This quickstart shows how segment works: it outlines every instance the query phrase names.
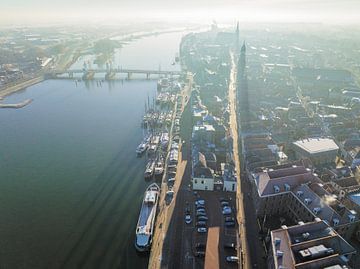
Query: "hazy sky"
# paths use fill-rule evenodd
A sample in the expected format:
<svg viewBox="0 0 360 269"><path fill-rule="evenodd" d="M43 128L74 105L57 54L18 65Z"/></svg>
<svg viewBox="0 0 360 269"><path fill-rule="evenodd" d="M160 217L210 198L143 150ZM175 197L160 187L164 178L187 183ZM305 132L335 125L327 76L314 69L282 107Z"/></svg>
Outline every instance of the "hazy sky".
<svg viewBox="0 0 360 269"><path fill-rule="evenodd" d="M214 19L220 21L224 20L233 21L237 20L244 21L293 21L339 23L360 23L360 0L175 0L53 0L0 0L0 23L22 23L68 21L90 22L96 20L109 20L114 21L146 19L151 19L194 20L208 22Z"/></svg>

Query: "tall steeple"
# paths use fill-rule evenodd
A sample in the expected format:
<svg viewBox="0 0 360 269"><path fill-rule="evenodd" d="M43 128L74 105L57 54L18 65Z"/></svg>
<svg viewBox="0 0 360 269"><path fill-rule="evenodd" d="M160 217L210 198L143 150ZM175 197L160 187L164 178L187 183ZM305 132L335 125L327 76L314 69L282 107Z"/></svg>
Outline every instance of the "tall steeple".
<svg viewBox="0 0 360 269"><path fill-rule="evenodd" d="M249 105L248 88L248 84L246 70L246 47L245 40L240 51L240 56L238 62L237 71L238 69L237 76L237 105L238 109L237 110L240 115L240 124L242 129L244 130L248 129L250 120L250 110Z"/></svg>
<svg viewBox="0 0 360 269"><path fill-rule="evenodd" d="M244 53L245 55L246 51L246 48L245 39L241 48L241 53Z"/></svg>
<svg viewBox="0 0 360 269"><path fill-rule="evenodd" d="M240 35L239 34L239 22L237 22L235 34L235 51L237 55L239 52L240 46L239 41L240 43L239 39Z"/></svg>
<svg viewBox="0 0 360 269"><path fill-rule="evenodd" d="M240 56L238 62L238 74L237 72L238 81L239 83L239 78L241 77L242 79L245 75L246 70L246 46L245 41L244 41L240 51Z"/></svg>

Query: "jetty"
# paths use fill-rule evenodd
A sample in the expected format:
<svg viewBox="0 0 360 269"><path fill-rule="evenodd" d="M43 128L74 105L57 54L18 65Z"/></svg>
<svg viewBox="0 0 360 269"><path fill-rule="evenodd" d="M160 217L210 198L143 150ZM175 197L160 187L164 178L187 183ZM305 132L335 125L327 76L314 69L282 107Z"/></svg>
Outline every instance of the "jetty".
<svg viewBox="0 0 360 269"><path fill-rule="evenodd" d="M34 100L31 99L27 99L22 102L11 104L4 104L0 103L0 108L12 108L17 109L22 108L29 104Z"/></svg>

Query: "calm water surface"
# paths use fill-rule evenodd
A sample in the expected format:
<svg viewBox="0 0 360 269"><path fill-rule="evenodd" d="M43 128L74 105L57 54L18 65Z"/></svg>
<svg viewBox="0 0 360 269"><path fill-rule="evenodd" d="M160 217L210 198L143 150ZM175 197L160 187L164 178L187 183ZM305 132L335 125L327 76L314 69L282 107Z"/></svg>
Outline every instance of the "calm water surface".
<svg viewBox="0 0 360 269"><path fill-rule="evenodd" d="M135 149L142 137L140 122L144 108L144 103L148 95L153 96L156 91L156 81L141 80L104 82L100 85L93 81L88 83L81 82L76 85L73 80L49 80L6 98L6 102L14 102L33 97L33 102L25 108L17 110L6 109L0 110L0 217L0 236L1 240L0 255L0 268L147 268L148 256L137 254L133 246L136 224L143 194L147 186L143 178L145 160L136 158ZM180 68L172 65L182 34L176 33L140 39L123 48L114 55L114 62L126 68L148 68L157 69L160 63L163 70ZM74 67L82 65L81 59Z"/></svg>

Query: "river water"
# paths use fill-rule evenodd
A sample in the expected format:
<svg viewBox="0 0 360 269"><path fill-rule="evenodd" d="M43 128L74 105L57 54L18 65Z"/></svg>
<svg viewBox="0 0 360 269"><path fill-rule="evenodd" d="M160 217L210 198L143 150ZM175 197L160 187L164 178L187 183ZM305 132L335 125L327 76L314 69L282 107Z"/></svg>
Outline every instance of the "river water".
<svg viewBox="0 0 360 269"><path fill-rule="evenodd" d="M135 149L142 137L140 123L144 110L144 104L148 96L154 96L156 92L156 80L121 80L99 83L95 81L76 83L72 80L48 80L7 97L5 101L10 103L32 98L33 102L24 108L16 110L8 109L0 109L0 237L1 241L0 254L0 268L147 268L148 256L139 254L134 249L135 229L143 194L148 184L142 179L146 160L136 158ZM127 68L146 68L168 70L179 70L179 66L172 65L176 53L183 33L172 33L156 36L152 36L134 41L120 49L114 56L114 64ZM82 67L84 59L80 59L72 68Z"/></svg>

